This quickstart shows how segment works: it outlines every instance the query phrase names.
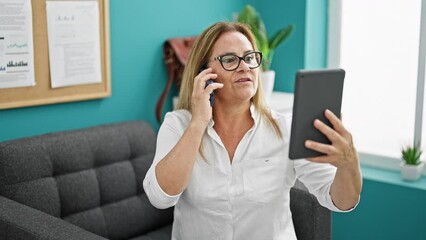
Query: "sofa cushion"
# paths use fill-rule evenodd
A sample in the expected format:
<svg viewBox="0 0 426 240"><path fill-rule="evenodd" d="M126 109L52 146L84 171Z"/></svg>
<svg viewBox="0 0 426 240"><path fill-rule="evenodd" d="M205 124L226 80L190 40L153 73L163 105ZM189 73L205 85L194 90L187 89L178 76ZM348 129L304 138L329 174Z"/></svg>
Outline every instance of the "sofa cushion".
<svg viewBox="0 0 426 240"><path fill-rule="evenodd" d="M130 239L131 240L169 240L171 239L172 225L169 225L162 228L151 232L145 235Z"/></svg>
<svg viewBox="0 0 426 240"><path fill-rule="evenodd" d="M115 239L126 239L138 237L155 232L172 223L173 209L161 210L155 209L149 202L143 190L142 182L146 172L151 164L155 152L156 136L150 124L140 121L106 125L78 130L54 133L0 143L0 195L60 218L106 238Z"/></svg>

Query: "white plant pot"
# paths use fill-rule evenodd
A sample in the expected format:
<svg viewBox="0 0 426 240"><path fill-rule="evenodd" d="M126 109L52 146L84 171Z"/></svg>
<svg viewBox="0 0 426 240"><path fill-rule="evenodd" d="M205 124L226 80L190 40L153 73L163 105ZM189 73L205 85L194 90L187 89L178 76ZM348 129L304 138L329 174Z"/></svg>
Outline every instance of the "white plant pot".
<svg viewBox="0 0 426 240"><path fill-rule="evenodd" d="M275 71L271 70L263 72L262 73L262 85L264 97L267 104L269 104L272 94L274 86L275 78Z"/></svg>
<svg viewBox="0 0 426 240"><path fill-rule="evenodd" d="M415 165L408 165L404 163L406 162L402 162L400 165L401 175L404 180L410 181L414 181L418 180L421 176L423 170L424 164L424 162L419 163L421 164Z"/></svg>

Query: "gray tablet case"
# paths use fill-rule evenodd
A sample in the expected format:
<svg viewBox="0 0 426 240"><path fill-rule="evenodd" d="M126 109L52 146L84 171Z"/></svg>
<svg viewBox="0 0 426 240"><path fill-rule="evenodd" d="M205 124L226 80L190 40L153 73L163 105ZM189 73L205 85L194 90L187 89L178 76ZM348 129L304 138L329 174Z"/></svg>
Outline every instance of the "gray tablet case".
<svg viewBox="0 0 426 240"><path fill-rule="evenodd" d="M297 72L294 97L293 112L291 129L289 155L289 159L296 159L320 156L324 154L309 149L305 147L305 141L309 139L315 141L330 144L330 141L318 130L313 125L314 120L318 119L332 127L331 123L324 117L324 111L327 109L331 110L336 116L340 118L343 87L345 72L343 69L326 69L324 70L301 70Z"/></svg>

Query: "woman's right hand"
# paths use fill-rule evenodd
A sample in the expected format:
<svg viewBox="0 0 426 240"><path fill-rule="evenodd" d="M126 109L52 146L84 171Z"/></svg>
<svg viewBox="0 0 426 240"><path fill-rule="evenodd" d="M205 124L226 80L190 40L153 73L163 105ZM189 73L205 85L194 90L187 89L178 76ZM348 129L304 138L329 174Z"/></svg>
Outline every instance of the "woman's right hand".
<svg viewBox="0 0 426 240"><path fill-rule="evenodd" d="M222 83L216 83L210 84L206 87L206 81L210 79L217 79L217 74L212 73L212 68L201 71L194 79L193 90L191 97L191 106L192 116L191 121L180 138L174 146L158 163L155 167L155 176L162 191L172 196L176 196L184 191L188 185L192 174L193 167L198 155L204 133L212 116L212 108L209 101L210 94L216 89L224 87ZM175 132L168 130L171 128L166 126L164 132L170 132L172 137L176 137ZM159 135L159 139L168 139L160 129Z"/></svg>
<svg viewBox="0 0 426 240"><path fill-rule="evenodd" d="M218 89L223 87L223 84L215 82L213 84L209 84L206 88L206 83L209 79L213 79L213 80L217 78L217 74L212 73L212 68L207 68L199 73L194 79L194 83L193 90L191 98L192 120L191 121L199 122L207 125L212 116L212 108L209 101L210 95L214 90Z"/></svg>

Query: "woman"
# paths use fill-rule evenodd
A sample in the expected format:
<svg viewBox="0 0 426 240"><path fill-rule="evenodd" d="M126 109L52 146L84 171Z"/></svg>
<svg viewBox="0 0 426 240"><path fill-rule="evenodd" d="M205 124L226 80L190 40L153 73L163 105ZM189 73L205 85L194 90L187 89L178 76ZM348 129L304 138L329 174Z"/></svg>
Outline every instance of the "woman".
<svg viewBox="0 0 426 240"><path fill-rule="evenodd" d="M347 211L352 209L358 204L362 182L360 174L358 157L352 143L352 137L335 115L328 111L324 112L335 128L333 129L317 120L313 124L330 139L331 145L326 145L311 141L305 142L308 148L328 154L320 157L293 161L288 159L289 125L284 116L269 109L264 105L260 80L261 53L257 52L254 38L248 27L239 23L219 22L206 29L197 39L190 54L184 73L177 110L166 114L165 119L159 131L155 159L144 180L144 188L152 204L158 208L175 207L172 239L233 239L237 240L260 239L296 239L289 204L289 191L297 179L303 182L323 206L335 211ZM213 91L215 100L213 107L210 106L209 97ZM206 86L208 79L213 79L214 83Z"/></svg>

